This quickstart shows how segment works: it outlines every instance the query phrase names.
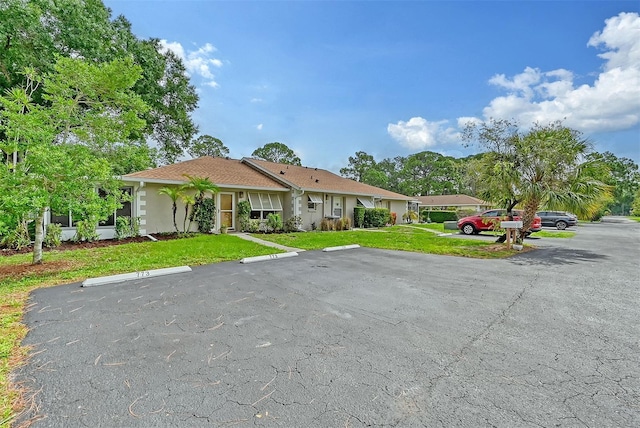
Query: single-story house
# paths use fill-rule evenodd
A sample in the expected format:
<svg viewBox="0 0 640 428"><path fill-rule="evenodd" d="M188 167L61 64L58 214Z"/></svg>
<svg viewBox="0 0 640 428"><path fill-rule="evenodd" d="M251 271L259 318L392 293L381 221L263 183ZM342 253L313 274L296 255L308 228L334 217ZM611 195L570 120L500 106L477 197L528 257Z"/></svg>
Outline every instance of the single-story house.
<svg viewBox="0 0 640 428"><path fill-rule="evenodd" d="M127 202L111 219L98 227L98 232L102 239L114 238L115 232L115 218L120 215L140 218L140 234L174 232L171 198L158 193L161 188L167 186L180 186L189 181L185 175L208 178L219 187L219 192L213 195L216 207L215 229L225 224L230 230L238 229L237 206L240 201L248 201L251 206L251 219L265 219L269 213L279 213L284 221L295 216L301 217L303 229L311 230L313 222L318 227L323 218L350 218L353 224L353 212L355 206L386 208L400 217L407 211L409 202L416 199L345 178L323 169L275 163L250 158L234 159L204 156L200 158L128 174L121 177L126 190L132 195L131 202ZM63 226L63 235L66 240L76 232L68 220ZM181 228L184 218L184 204L178 200L177 223ZM59 222L57 218L51 217L51 222Z"/></svg>
<svg viewBox="0 0 640 428"><path fill-rule="evenodd" d="M419 207L420 211L424 210L443 209L451 208L460 209L465 209L479 211L491 208L493 204L471 196L463 194L458 194L454 195L442 195L420 196L413 197L419 201Z"/></svg>

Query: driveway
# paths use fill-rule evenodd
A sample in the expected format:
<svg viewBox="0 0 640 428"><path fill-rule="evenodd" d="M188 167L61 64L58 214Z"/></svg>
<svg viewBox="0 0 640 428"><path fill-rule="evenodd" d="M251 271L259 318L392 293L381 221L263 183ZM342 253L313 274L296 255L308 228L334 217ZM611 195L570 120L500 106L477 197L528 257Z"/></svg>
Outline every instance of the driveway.
<svg viewBox="0 0 640 428"><path fill-rule="evenodd" d="M35 392L31 417L39 417L33 427L120 426L215 426L352 427L373 426L484 427L536 427L540 426L593 427L640 426L639 265L640 225L601 224L584 226L575 238L554 241L538 250L502 260L481 260L367 249L327 253L312 251L301 253L299 257L245 265L224 263L196 268L190 273L89 288L73 284L34 291L25 321L31 329L23 344L34 346L30 363L18 373L18 380Z"/></svg>

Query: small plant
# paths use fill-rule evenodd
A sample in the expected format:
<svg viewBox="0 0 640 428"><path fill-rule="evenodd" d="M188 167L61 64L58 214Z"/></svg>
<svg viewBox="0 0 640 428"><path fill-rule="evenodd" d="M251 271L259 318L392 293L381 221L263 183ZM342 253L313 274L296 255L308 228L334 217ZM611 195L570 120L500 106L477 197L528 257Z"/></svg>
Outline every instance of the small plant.
<svg viewBox="0 0 640 428"><path fill-rule="evenodd" d="M115 239L119 240L127 238L131 236L131 222L129 217L119 216L116 218L115 231Z"/></svg>
<svg viewBox="0 0 640 428"><path fill-rule="evenodd" d="M351 222L350 218L346 217L345 217L340 220L341 222L341 229L344 230L350 230L351 228Z"/></svg>
<svg viewBox="0 0 640 428"><path fill-rule="evenodd" d="M8 248L18 250L25 248L31 245L31 241L28 229L27 221L19 221L14 230L10 231L3 240L2 244Z"/></svg>
<svg viewBox="0 0 640 428"><path fill-rule="evenodd" d="M320 230L323 231L327 231L332 230L332 223L329 219L323 218L320 223Z"/></svg>
<svg viewBox="0 0 640 428"><path fill-rule="evenodd" d="M256 233L260 231L262 223L262 221L258 219L249 219L247 222L247 231L251 233Z"/></svg>
<svg viewBox="0 0 640 428"><path fill-rule="evenodd" d="M237 206L237 212L239 227L241 231L246 232L251 232L251 228L250 223L251 219L250 218L251 207L250 202L245 200L238 203Z"/></svg>
<svg viewBox="0 0 640 428"><path fill-rule="evenodd" d="M131 237L139 236L140 232L140 217L132 218L123 216L119 216L116 218L115 233L115 238L119 240Z"/></svg>
<svg viewBox="0 0 640 428"><path fill-rule="evenodd" d="M283 224L281 218L279 214L272 213L268 213L266 221L266 225L267 231L276 232L282 230Z"/></svg>
<svg viewBox="0 0 640 428"><path fill-rule="evenodd" d="M46 233L44 239L43 244L45 247L52 248L60 246L62 241L62 228L60 224L54 223L56 224L51 224L47 225L46 229Z"/></svg>
<svg viewBox="0 0 640 428"><path fill-rule="evenodd" d="M419 216L417 215L419 214L412 210L409 210L402 215L402 219L407 223L411 223L418 220Z"/></svg>
<svg viewBox="0 0 640 428"><path fill-rule="evenodd" d="M395 225L397 222L397 213L393 212L390 213L390 218L389 222L391 225Z"/></svg>
<svg viewBox="0 0 640 428"><path fill-rule="evenodd" d="M220 227L220 233L225 234L228 232L228 228L227 224L222 224Z"/></svg>
<svg viewBox="0 0 640 428"><path fill-rule="evenodd" d="M92 242L98 240L99 236L96 230L96 222L89 219L90 220L82 220L75 222L76 232L75 236L71 239L75 242L81 242L85 241L88 242Z"/></svg>
<svg viewBox="0 0 640 428"><path fill-rule="evenodd" d="M285 222L284 227L284 231L288 233L290 232L294 232L299 231L302 226L302 218L299 216L295 216L290 218Z"/></svg>

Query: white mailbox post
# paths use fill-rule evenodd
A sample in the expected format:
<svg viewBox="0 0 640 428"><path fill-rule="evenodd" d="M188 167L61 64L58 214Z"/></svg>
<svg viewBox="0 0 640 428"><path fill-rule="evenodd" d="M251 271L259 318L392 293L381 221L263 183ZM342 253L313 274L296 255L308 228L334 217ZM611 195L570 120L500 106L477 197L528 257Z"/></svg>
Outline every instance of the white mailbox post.
<svg viewBox="0 0 640 428"><path fill-rule="evenodd" d="M511 245L516 242L517 229L522 228L524 222L520 221L502 221L500 224L501 228L506 229L506 239L507 249L511 249Z"/></svg>

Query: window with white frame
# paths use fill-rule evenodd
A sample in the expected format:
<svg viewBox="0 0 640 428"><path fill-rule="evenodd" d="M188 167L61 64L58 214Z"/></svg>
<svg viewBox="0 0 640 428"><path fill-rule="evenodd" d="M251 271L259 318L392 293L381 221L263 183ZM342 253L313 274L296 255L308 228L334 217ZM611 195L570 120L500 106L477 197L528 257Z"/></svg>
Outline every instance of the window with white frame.
<svg viewBox="0 0 640 428"><path fill-rule="evenodd" d="M99 226L115 226L115 219L120 216L127 217L132 217L132 197L133 187L123 187L121 191L125 199L122 203L122 207L118 209L106 219L99 222ZM50 224L59 224L63 227L75 227L75 223L82 218L74 218L73 212L61 213L50 212ZM98 192L101 197L106 196L103 190L99 189Z"/></svg>
<svg viewBox="0 0 640 428"><path fill-rule="evenodd" d="M366 208L375 208L375 206L372 200L367 198L362 197L358 197L357 200L359 205L360 205Z"/></svg>
<svg viewBox="0 0 640 428"><path fill-rule="evenodd" d="M266 219L267 215L271 213L282 213L282 203L279 195L270 193L249 193L248 196L251 207L250 219Z"/></svg>
<svg viewBox="0 0 640 428"><path fill-rule="evenodd" d="M318 209L318 205L323 203L322 196L318 195L310 194L308 196L308 210L311 211L315 211Z"/></svg>

